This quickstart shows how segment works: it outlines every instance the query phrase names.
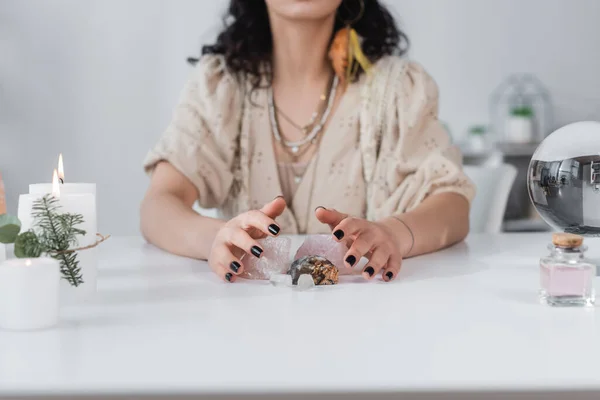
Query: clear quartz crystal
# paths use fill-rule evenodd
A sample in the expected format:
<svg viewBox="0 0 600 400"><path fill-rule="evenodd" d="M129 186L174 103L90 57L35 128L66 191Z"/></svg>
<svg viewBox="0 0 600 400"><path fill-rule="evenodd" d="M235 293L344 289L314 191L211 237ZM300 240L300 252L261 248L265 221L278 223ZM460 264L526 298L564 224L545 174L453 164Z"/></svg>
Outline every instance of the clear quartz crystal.
<svg viewBox="0 0 600 400"><path fill-rule="evenodd" d="M574 307L593 306L595 302L594 279L596 275L596 266L585 259L585 251L588 249L584 246L573 248L563 248L549 244L550 255L540 260L540 300L545 304L552 306Z"/></svg>
<svg viewBox="0 0 600 400"><path fill-rule="evenodd" d="M301 290L308 290L314 287L315 287L314 280L312 276L308 274L302 274L298 279L297 287Z"/></svg>
<svg viewBox="0 0 600 400"><path fill-rule="evenodd" d="M287 274L272 274L270 278L270 282L273 286L280 287L291 287L292 285L292 279L291 275Z"/></svg>

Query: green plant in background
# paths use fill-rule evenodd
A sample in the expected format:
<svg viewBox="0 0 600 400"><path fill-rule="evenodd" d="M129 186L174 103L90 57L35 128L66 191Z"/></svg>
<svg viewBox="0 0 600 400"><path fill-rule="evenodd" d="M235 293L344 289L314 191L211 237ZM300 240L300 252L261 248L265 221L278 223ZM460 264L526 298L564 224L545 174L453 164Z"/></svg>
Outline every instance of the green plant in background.
<svg viewBox="0 0 600 400"><path fill-rule="evenodd" d="M527 118L532 118L534 115L534 111L532 107L528 106L519 106L511 109L510 115L514 117Z"/></svg>
<svg viewBox="0 0 600 400"><path fill-rule="evenodd" d="M487 128L485 126L481 125L476 125L472 127L471 127L469 131L469 134L474 135L483 135L487 132Z"/></svg>

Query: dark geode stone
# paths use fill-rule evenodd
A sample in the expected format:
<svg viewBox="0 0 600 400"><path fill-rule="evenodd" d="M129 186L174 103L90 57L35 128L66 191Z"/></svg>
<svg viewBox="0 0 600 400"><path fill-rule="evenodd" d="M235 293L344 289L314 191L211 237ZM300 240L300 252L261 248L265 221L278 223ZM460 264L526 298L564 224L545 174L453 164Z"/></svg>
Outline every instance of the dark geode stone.
<svg viewBox="0 0 600 400"><path fill-rule="evenodd" d="M299 277L303 274L307 274L312 275L315 285L333 285L338 283L338 277L339 271L337 267L326 258L318 256L305 256L293 262L288 273L292 278L292 284L297 285Z"/></svg>

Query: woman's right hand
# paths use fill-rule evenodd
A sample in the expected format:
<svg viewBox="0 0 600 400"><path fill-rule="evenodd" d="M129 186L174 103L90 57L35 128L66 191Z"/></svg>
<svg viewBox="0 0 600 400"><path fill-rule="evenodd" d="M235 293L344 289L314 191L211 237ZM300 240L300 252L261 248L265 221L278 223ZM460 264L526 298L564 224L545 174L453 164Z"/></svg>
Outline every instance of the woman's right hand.
<svg viewBox="0 0 600 400"><path fill-rule="evenodd" d="M285 209L286 203L283 197L278 197L259 210L252 210L241 214L230 220L218 231L213 243L208 260L209 266L219 277L228 282L235 282L237 276L243 272L242 257L246 252L249 256L261 258L263 250L256 240L271 236L278 236L280 228L274 219L281 215Z"/></svg>

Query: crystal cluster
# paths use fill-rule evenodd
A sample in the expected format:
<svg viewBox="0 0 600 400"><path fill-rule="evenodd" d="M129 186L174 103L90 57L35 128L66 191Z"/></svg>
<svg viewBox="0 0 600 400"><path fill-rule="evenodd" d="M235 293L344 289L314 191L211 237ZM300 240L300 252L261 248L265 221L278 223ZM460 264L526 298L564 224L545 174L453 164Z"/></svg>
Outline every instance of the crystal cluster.
<svg viewBox="0 0 600 400"><path fill-rule="evenodd" d="M348 250L345 244L336 241L332 235L310 235L305 240L295 255L294 260L297 260L307 256L311 256L315 255L320 256L328 260L338 268L339 272L343 275L350 274L352 270L345 267L344 258Z"/></svg>
<svg viewBox="0 0 600 400"><path fill-rule="evenodd" d="M294 285L298 284L299 280L303 275L307 274L311 276L315 285L333 285L338 283L338 276L339 272L337 267L331 263L328 259L320 256L307 256L294 261L289 271Z"/></svg>
<svg viewBox="0 0 600 400"><path fill-rule="evenodd" d="M283 236L274 238L268 237L258 241L263 250L263 255L259 259L251 255L246 255L241 259L245 270L240 276L247 279L270 280L271 284L278 287L294 287L300 290L307 290L317 285L333 285L338 283L338 277L341 271L339 266L344 266L343 258L347 251L346 245L337 242L329 235L312 235L307 237L305 241L295 254L295 260L290 267L291 238Z"/></svg>

